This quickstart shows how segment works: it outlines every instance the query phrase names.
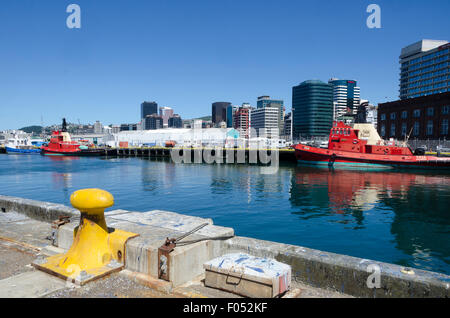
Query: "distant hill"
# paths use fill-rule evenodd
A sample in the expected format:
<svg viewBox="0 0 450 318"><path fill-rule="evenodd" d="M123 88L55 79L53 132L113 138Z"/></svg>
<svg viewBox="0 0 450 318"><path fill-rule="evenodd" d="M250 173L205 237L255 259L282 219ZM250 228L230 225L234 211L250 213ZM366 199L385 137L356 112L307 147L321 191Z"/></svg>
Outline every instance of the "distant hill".
<svg viewBox="0 0 450 318"><path fill-rule="evenodd" d="M42 131L42 126L38 126L34 125L35 126L29 126L21 128L19 129L27 133L31 133L40 134Z"/></svg>

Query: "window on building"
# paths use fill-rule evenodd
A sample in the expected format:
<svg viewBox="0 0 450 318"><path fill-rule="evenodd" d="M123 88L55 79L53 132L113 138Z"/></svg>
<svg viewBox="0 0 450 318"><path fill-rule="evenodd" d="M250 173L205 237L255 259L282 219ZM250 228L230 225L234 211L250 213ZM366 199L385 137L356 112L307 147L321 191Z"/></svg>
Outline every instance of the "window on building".
<svg viewBox="0 0 450 318"><path fill-rule="evenodd" d="M448 133L448 119L443 119L442 121L441 130L441 134L443 135L447 135Z"/></svg>
<svg viewBox="0 0 450 318"><path fill-rule="evenodd" d="M381 132L380 130L381 136L383 136L384 138L385 134L385 129L386 131L385 126L384 124L382 125L381 126Z"/></svg>
<svg viewBox="0 0 450 318"><path fill-rule="evenodd" d="M402 117L402 119L406 119L407 117L407 111L402 111L401 119Z"/></svg>
<svg viewBox="0 0 450 318"><path fill-rule="evenodd" d="M427 115L429 116L433 116L434 114L434 108L433 107L429 107L428 109L427 107Z"/></svg>
<svg viewBox="0 0 450 318"><path fill-rule="evenodd" d="M443 106L442 109L442 114L449 114L449 112L450 106L446 105L448 106Z"/></svg>
<svg viewBox="0 0 450 318"><path fill-rule="evenodd" d="M420 117L420 109L415 109L413 113L413 117L418 118Z"/></svg>
<svg viewBox="0 0 450 318"><path fill-rule="evenodd" d="M415 122L414 124L413 133L416 136L418 136L420 132L420 124L419 122Z"/></svg>
<svg viewBox="0 0 450 318"><path fill-rule="evenodd" d="M386 120L386 114L381 114L380 117L381 120Z"/></svg>
<svg viewBox="0 0 450 318"><path fill-rule="evenodd" d="M395 120L396 118L396 113L394 112L390 114L390 118L391 120Z"/></svg>
<svg viewBox="0 0 450 318"><path fill-rule="evenodd" d="M433 122L432 120L428 120L427 125L427 135L433 135Z"/></svg>
<svg viewBox="0 0 450 318"><path fill-rule="evenodd" d="M401 130L401 132L402 136L406 136L407 134L407 125L406 123L402 123Z"/></svg>
<svg viewBox="0 0 450 318"><path fill-rule="evenodd" d="M390 136L395 136L395 125L393 122L391 125L390 132Z"/></svg>

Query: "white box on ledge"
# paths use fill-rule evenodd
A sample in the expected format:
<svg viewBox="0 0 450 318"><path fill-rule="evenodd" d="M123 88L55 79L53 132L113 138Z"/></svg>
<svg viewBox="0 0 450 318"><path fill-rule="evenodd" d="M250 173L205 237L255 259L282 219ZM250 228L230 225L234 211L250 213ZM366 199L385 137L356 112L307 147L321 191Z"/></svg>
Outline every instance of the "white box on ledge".
<svg viewBox="0 0 450 318"><path fill-rule="evenodd" d="M203 265L205 272L205 285L209 287L220 289L248 297L261 298L270 298L279 296L289 290L291 281L291 266L279 262L273 259L256 257L242 253L234 253L221 256L207 262Z"/></svg>

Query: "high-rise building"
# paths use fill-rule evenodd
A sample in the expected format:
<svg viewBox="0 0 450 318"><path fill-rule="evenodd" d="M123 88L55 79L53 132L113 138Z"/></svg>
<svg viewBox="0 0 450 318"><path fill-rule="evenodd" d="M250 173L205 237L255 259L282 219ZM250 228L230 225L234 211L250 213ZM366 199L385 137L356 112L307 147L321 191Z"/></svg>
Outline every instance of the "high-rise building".
<svg viewBox="0 0 450 318"><path fill-rule="evenodd" d="M103 124L102 126L101 122L97 121L94 124L94 134L102 134L103 132Z"/></svg>
<svg viewBox="0 0 450 318"><path fill-rule="evenodd" d="M400 99L412 98L434 94L446 92L450 91L450 44L448 41L434 40L422 40L405 47L401 50L400 61Z"/></svg>
<svg viewBox="0 0 450 318"><path fill-rule="evenodd" d="M183 122L181 118L178 114L173 114L168 120L168 127L171 128L182 128L183 126Z"/></svg>
<svg viewBox="0 0 450 318"><path fill-rule="evenodd" d="M173 116L174 112L172 108L168 107L160 107L159 112L161 118L162 116L163 120L163 127L168 127L168 122L169 118Z"/></svg>
<svg viewBox="0 0 450 318"><path fill-rule="evenodd" d="M327 82L333 86L333 97L334 111L333 120L338 120L344 115L352 114L353 115L357 113L358 106L360 105L360 89L357 85L357 82L353 80L341 80L333 78Z"/></svg>
<svg viewBox="0 0 450 318"><path fill-rule="evenodd" d="M150 130L159 129L163 128L163 121L162 117L157 114L150 114L152 115L147 115L144 122L144 129L146 130Z"/></svg>
<svg viewBox="0 0 450 318"><path fill-rule="evenodd" d="M310 80L301 83L300 85L293 87L292 99L293 117L293 133L294 137L328 136L333 123L333 85L317 80Z"/></svg>
<svg viewBox="0 0 450 318"><path fill-rule="evenodd" d="M216 102L212 104L212 123L217 125L221 122L226 122L227 118L227 108L232 104L228 102Z"/></svg>
<svg viewBox="0 0 450 318"><path fill-rule="evenodd" d="M232 128L234 123L234 115L237 110L238 110L239 106L233 105L229 105L227 108L226 116L226 120L227 128Z"/></svg>
<svg viewBox="0 0 450 318"><path fill-rule="evenodd" d="M286 114L284 118L284 125L283 129L282 136L285 136L289 140L292 132L291 130L292 126L292 112L291 112L287 114Z"/></svg>
<svg viewBox="0 0 450 318"><path fill-rule="evenodd" d="M282 131L284 123L284 102L283 100L279 100L271 99L270 96L259 96L257 100L257 108L272 107L276 107L279 109L278 118L278 125L280 132Z"/></svg>
<svg viewBox="0 0 450 318"><path fill-rule="evenodd" d="M249 135L249 123L251 107L248 103L245 103L235 111L233 127L238 130L241 136L245 136L247 139Z"/></svg>
<svg viewBox="0 0 450 318"><path fill-rule="evenodd" d="M158 104L155 102L148 102L144 101L141 105L141 120L145 119L148 115L157 114L158 114Z"/></svg>
<svg viewBox="0 0 450 318"><path fill-rule="evenodd" d="M256 130L257 136L261 138L265 133L266 137L272 137L275 133L278 137L280 133L279 122L279 111L280 111L279 107L265 107L261 108L252 109L250 113L251 121L251 128ZM250 137L256 137L255 135Z"/></svg>

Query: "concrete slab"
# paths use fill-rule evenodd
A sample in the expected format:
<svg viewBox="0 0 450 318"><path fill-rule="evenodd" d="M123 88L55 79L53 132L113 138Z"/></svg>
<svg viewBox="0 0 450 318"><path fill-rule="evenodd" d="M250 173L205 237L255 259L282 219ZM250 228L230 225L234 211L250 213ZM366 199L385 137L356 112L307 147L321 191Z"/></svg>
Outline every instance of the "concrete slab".
<svg viewBox="0 0 450 318"><path fill-rule="evenodd" d="M43 297L58 290L60 290L66 287L66 282L39 271L29 271L31 272L22 273L18 275L7 278L0 281L0 298L34 298Z"/></svg>
<svg viewBox="0 0 450 318"><path fill-rule="evenodd" d="M116 220L125 221L147 225L151 225L156 227L160 227L174 230L182 232L186 232L202 224L207 223L211 225L213 224L212 219L206 219L197 217L189 216L171 212L158 210L152 210L154 211L142 212L132 212L128 213L116 214L109 217Z"/></svg>
<svg viewBox="0 0 450 318"><path fill-rule="evenodd" d="M0 224L14 222L27 220L29 218L24 215L13 211L11 212L0 212Z"/></svg>
<svg viewBox="0 0 450 318"><path fill-rule="evenodd" d="M31 219L25 216L25 219L23 219L16 214L12 212L7 213L0 213L4 222L0 224L0 237L6 237L10 239L18 241L32 245L39 248L47 245L51 242L46 238L51 236L51 226L47 223Z"/></svg>

